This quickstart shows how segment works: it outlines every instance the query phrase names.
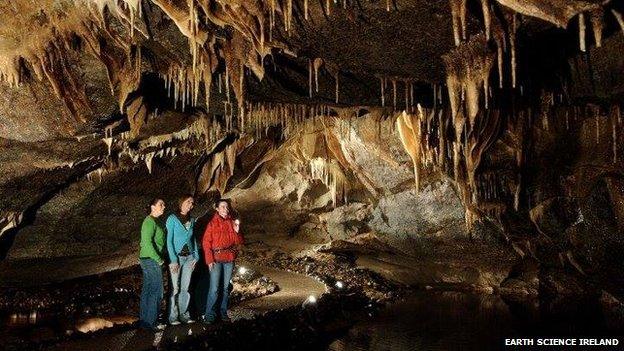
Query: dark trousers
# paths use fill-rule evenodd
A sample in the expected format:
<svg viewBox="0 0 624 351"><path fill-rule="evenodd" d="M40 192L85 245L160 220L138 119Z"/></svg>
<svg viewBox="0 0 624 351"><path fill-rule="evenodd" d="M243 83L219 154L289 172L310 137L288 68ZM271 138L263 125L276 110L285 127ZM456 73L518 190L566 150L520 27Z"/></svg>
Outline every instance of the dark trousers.
<svg viewBox="0 0 624 351"><path fill-rule="evenodd" d="M161 303L163 296L163 287L162 270L159 264L152 259L141 258L140 263L143 274L143 282L140 301L140 320L139 325L145 328L154 329L157 324L157 320Z"/></svg>

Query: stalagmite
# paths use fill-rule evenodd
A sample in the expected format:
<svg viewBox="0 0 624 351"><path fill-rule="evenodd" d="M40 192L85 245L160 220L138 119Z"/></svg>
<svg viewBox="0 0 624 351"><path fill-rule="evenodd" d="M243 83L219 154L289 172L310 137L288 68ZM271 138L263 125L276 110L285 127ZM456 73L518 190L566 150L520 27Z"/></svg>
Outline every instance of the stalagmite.
<svg viewBox="0 0 624 351"><path fill-rule="evenodd" d="M579 23L579 40L580 50L583 52L587 51L586 50L586 30L584 14L580 13L578 17Z"/></svg>

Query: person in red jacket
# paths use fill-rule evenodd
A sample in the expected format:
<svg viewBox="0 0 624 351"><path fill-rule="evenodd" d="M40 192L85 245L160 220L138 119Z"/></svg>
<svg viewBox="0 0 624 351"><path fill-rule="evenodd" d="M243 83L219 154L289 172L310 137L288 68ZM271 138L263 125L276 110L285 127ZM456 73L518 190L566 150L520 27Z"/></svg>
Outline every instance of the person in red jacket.
<svg viewBox="0 0 624 351"><path fill-rule="evenodd" d="M242 236L239 232L240 226L240 221L233 219L230 215L230 208L227 200L221 199L216 202L215 206L216 212L208 224L205 231L202 242L206 265L208 266L210 274L210 282L204 319L204 323L211 324L216 320L215 305L218 297L219 287L221 284L222 300L219 310L220 317L222 321L228 321L230 320L227 314L228 300L228 289L233 270L238 248L243 244L243 240Z"/></svg>

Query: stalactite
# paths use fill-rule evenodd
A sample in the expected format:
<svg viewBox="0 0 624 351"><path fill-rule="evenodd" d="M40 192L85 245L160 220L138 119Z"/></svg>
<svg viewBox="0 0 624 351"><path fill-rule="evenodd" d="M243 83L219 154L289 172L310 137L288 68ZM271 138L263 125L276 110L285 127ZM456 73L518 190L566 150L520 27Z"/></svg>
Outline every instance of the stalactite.
<svg viewBox="0 0 624 351"><path fill-rule="evenodd" d="M611 9L612 14L613 14L617 21L623 33L624 33L624 19L622 15L616 10L615 9Z"/></svg>
<svg viewBox="0 0 624 351"><path fill-rule="evenodd" d="M491 37L491 15L489 5L489 0L481 0L482 12L483 13L484 23L486 38L489 41Z"/></svg>
<svg viewBox="0 0 624 351"><path fill-rule="evenodd" d="M405 110L409 112L410 111L409 100L409 83L408 81L404 81L404 86L405 104Z"/></svg>
<svg viewBox="0 0 624 351"><path fill-rule="evenodd" d="M144 156L145 158L145 163L149 173L150 175L152 172L152 162L155 154L154 152L150 152Z"/></svg>
<svg viewBox="0 0 624 351"><path fill-rule="evenodd" d="M579 40L580 50L583 52L587 51L586 50L586 28L584 14L580 13L578 17L579 23Z"/></svg>
<svg viewBox="0 0 624 351"><path fill-rule="evenodd" d="M107 137L102 139L103 141L107 146L108 154L110 156L112 152L112 144L114 140L112 137Z"/></svg>
<svg viewBox="0 0 624 351"><path fill-rule="evenodd" d="M230 76L228 68L226 64L225 73L225 82L226 98L228 103L232 102L231 101L230 92L230 81L229 83Z"/></svg>
<svg viewBox="0 0 624 351"><path fill-rule="evenodd" d="M210 102L212 83L212 73L204 73L204 78L203 83L204 81L205 98L206 112L210 112Z"/></svg>
<svg viewBox="0 0 624 351"><path fill-rule="evenodd" d="M595 117L595 121L596 139L596 144L599 144L600 136L599 116L597 114Z"/></svg>
<svg viewBox="0 0 624 351"><path fill-rule="evenodd" d="M309 19L309 15L308 0L304 0L304 16L305 20L307 20Z"/></svg>
<svg viewBox="0 0 624 351"><path fill-rule="evenodd" d="M458 0L450 0L451 13L453 29L454 41L456 46L459 46L461 42L461 32L460 25L461 27L460 18L460 5Z"/></svg>
<svg viewBox="0 0 624 351"><path fill-rule="evenodd" d="M565 111L565 116L566 130L569 130L569 113L567 109Z"/></svg>
<svg viewBox="0 0 624 351"><path fill-rule="evenodd" d="M485 37L481 34L474 37L468 42L455 49L443 56L447 74L447 87L452 115L456 125L462 121L456 121L460 108L460 97L463 92L465 96L466 116L470 122L470 126L474 125L475 118L479 110L479 96L482 87L489 78L490 71L495 57L488 47Z"/></svg>
<svg viewBox="0 0 624 351"><path fill-rule="evenodd" d="M513 12L512 19L512 23L511 28L509 33L510 37L511 62L512 86L514 88L516 88L517 80L517 65L516 48L517 14Z"/></svg>
<svg viewBox="0 0 624 351"><path fill-rule="evenodd" d="M288 31L290 30L292 21L292 12L293 8L292 1L294 0L286 0L286 9L284 21L285 25L285 30Z"/></svg>
<svg viewBox="0 0 624 351"><path fill-rule="evenodd" d="M438 163L442 171L445 171L446 157L446 151L445 153L446 145L446 123L442 109L440 109L438 115L438 139L439 143L438 150Z"/></svg>
<svg viewBox="0 0 624 351"><path fill-rule="evenodd" d="M617 138L617 133L615 120L613 120L612 123L612 138L613 158L613 163L616 164L617 162L617 145L618 147Z"/></svg>
<svg viewBox="0 0 624 351"><path fill-rule="evenodd" d="M590 12L590 19L595 40L596 47L602 47L602 36L604 24L603 21L603 10L601 9Z"/></svg>
<svg viewBox="0 0 624 351"><path fill-rule="evenodd" d="M499 84L499 88L502 89L503 87L503 49L501 45L497 45L497 62L498 68Z"/></svg>
<svg viewBox="0 0 624 351"><path fill-rule="evenodd" d="M414 170L416 192L420 187L420 167L422 155L421 154L422 150L421 146L422 134L423 136L421 122L422 115L409 115L404 111L397 117L396 124L402 144L412 159Z"/></svg>
<svg viewBox="0 0 624 351"><path fill-rule="evenodd" d="M317 94L319 91L319 79L318 81L319 71L320 68L323 64L323 60L320 58L315 58L314 61L314 66L315 84Z"/></svg>
<svg viewBox="0 0 624 351"><path fill-rule="evenodd" d="M308 79L309 97L312 98L313 94L313 67L312 60L310 59L308 59L308 71L309 75Z"/></svg>
<svg viewBox="0 0 624 351"><path fill-rule="evenodd" d="M22 222L23 218L23 212L13 211L5 211L0 218L0 237L6 232L11 229L15 228Z"/></svg>
<svg viewBox="0 0 624 351"><path fill-rule="evenodd" d="M414 100L414 95L413 82L410 81L410 86L409 84L410 90L410 112L413 112Z"/></svg>
<svg viewBox="0 0 624 351"><path fill-rule="evenodd" d="M397 84L396 79L392 79L393 97L393 107L394 111L396 111L397 103Z"/></svg>
<svg viewBox="0 0 624 351"><path fill-rule="evenodd" d="M381 106L384 107L385 107L385 79L383 76L379 78L380 80L381 102Z"/></svg>
<svg viewBox="0 0 624 351"><path fill-rule="evenodd" d="M339 100L339 72L337 72L335 76L335 103L338 104Z"/></svg>
<svg viewBox="0 0 624 351"><path fill-rule="evenodd" d="M340 194L343 198L345 197L346 183L346 178L339 165L334 159L328 160L321 157L316 157L309 161L311 179L318 179L330 189L333 207L336 207L338 203L338 195Z"/></svg>
<svg viewBox="0 0 624 351"><path fill-rule="evenodd" d="M461 25L461 36L464 41L467 39L467 21L466 17L467 11L467 0L456 0L459 1L459 17Z"/></svg>

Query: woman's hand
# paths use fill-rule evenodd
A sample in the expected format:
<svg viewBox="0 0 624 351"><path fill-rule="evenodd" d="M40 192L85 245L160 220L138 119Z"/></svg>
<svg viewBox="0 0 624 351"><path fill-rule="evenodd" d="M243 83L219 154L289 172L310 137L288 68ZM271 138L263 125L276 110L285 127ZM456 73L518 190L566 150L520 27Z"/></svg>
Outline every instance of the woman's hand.
<svg viewBox="0 0 624 351"><path fill-rule="evenodd" d="M240 229L240 221L239 219L235 219L233 224L233 228L236 233L238 233Z"/></svg>
<svg viewBox="0 0 624 351"><path fill-rule="evenodd" d="M179 272L179 268L180 268L179 264L175 263L170 263L172 264L169 264L170 271L174 274Z"/></svg>
<svg viewBox="0 0 624 351"><path fill-rule="evenodd" d="M209 271L213 271L212 270L214 266L214 263L209 263L208 265Z"/></svg>

